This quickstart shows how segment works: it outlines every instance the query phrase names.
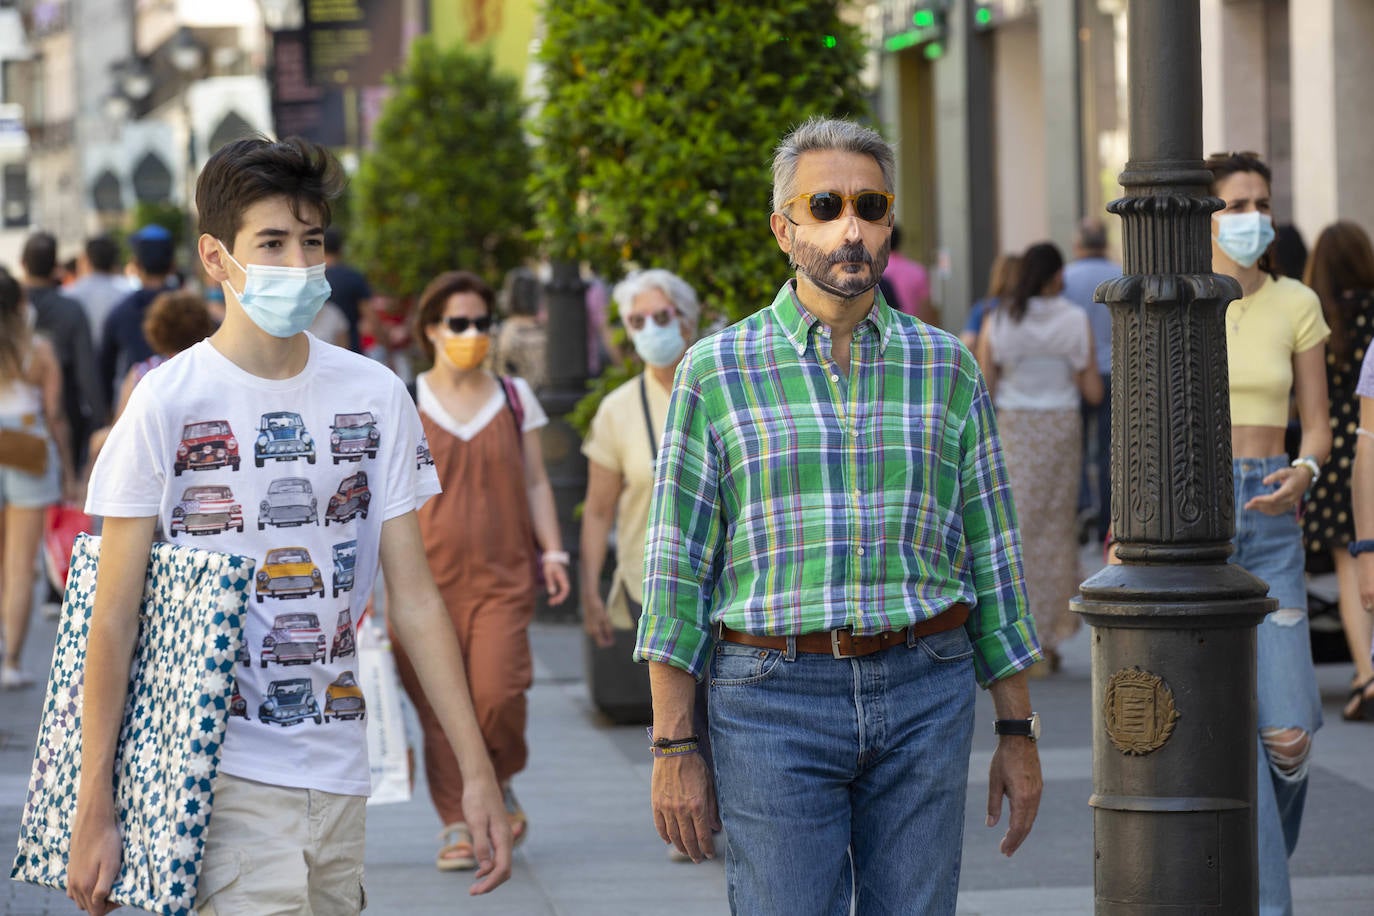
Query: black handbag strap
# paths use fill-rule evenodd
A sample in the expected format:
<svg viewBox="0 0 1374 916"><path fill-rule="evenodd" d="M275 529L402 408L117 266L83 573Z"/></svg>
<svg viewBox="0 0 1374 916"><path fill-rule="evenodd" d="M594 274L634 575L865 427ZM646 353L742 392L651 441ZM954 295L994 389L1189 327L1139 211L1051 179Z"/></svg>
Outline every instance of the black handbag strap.
<svg viewBox="0 0 1374 916"><path fill-rule="evenodd" d="M656 464L657 452L657 438L654 433L654 429L647 394L646 374L640 374L640 389L641 403L650 447L651 457Z"/></svg>

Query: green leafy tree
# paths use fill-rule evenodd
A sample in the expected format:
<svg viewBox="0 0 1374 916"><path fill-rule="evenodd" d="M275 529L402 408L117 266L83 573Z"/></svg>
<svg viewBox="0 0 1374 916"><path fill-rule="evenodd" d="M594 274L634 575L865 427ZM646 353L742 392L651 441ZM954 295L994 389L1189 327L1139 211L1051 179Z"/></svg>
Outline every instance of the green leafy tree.
<svg viewBox="0 0 1374 916"><path fill-rule="evenodd" d="M864 50L858 30L840 20L835 0L773 0L722 4L713 0L547 0L543 11L547 31L540 54L547 93L535 130L539 138L532 192L546 248L551 256L588 262L599 273L615 281L629 265L671 268L694 286L710 312L734 321L768 303L786 274L785 260L768 235L772 152L784 132L813 114L867 118L869 110L858 81Z"/></svg>
<svg viewBox="0 0 1374 916"><path fill-rule="evenodd" d="M352 183L349 253L377 287L400 297L416 296L435 275L450 269L469 269L498 284L504 272L520 263L527 249L526 237L532 218L525 187L530 175L530 159L521 124L522 108L515 80L495 72L489 55L476 55L462 48L441 49L428 37L415 41L405 67L389 81L394 91L381 111L374 134L376 149L364 158Z"/></svg>

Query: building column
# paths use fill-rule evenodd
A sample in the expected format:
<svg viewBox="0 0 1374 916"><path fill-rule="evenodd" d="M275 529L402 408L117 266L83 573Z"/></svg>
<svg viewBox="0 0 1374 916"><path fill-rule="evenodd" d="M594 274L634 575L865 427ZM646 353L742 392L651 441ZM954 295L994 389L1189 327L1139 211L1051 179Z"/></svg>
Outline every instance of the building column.
<svg viewBox="0 0 1374 916"><path fill-rule="evenodd" d="M1049 236L1067 255L1071 252L1077 224L1083 215L1083 182L1079 23L1076 0L1042 0L1040 5L1039 38L1042 89L1044 97L1044 128L1046 203L1046 220Z"/></svg>

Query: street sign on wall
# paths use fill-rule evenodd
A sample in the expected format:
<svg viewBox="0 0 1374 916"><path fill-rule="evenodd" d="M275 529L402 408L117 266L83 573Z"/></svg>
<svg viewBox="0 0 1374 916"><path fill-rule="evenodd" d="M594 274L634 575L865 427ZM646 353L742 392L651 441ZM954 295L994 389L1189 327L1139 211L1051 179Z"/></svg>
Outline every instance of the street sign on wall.
<svg viewBox="0 0 1374 916"><path fill-rule="evenodd" d="M400 66L402 50L402 5L386 0L306 0L305 30L308 36L308 51L311 81L316 86L360 88L383 85L385 75Z"/></svg>

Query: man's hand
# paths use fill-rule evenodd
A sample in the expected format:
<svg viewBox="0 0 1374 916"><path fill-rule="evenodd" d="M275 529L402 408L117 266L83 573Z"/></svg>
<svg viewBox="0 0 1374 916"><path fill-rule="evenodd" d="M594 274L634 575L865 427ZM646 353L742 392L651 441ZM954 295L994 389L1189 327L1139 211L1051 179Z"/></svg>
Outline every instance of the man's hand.
<svg viewBox="0 0 1374 916"><path fill-rule="evenodd" d="M669 758L656 758L654 762L651 789L655 825L661 838L698 863L705 858L715 858L713 833L721 829L712 783L704 762L698 753Z"/></svg>
<svg viewBox="0 0 1374 916"><path fill-rule="evenodd" d="M1037 813L1043 786L1037 746L1030 738L1015 736L1002 736L990 764L987 815L987 827L994 827L1000 819L1003 795L1010 801L1010 816L1008 829L1000 844L1000 852L1009 857L1014 854L1029 833Z"/></svg>
<svg viewBox="0 0 1374 916"><path fill-rule="evenodd" d="M490 892L508 879L511 873L512 843L511 828L507 817L501 792L494 777L488 776L477 780L465 781L462 802L462 810L472 836L474 855L478 862L475 882L469 888L469 895L480 895Z"/></svg>
<svg viewBox="0 0 1374 916"><path fill-rule="evenodd" d="M122 840L112 812L92 813L79 809L74 826L68 864L68 897L77 903L79 908L92 916L103 916L120 906L106 899L120 870L122 861Z"/></svg>
<svg viewBox="0 0 1374 916"><path fill-rule="evenodd" d="M609 648L614 645L614 631L605 604L594 590L585 589L582 601L583 628L599 648Z"/></svg>

